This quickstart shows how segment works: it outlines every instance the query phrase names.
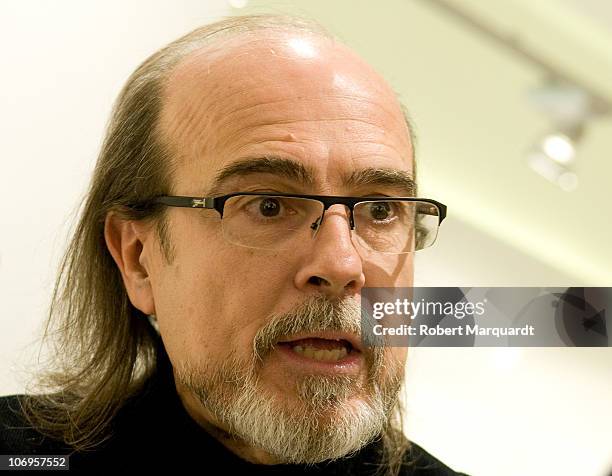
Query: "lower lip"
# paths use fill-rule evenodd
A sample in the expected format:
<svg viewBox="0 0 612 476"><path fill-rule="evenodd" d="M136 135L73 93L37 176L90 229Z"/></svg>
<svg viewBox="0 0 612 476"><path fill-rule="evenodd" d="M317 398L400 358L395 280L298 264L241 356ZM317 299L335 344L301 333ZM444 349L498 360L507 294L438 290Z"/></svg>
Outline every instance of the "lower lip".
<svg viewBox="0 0 612 476"><path fill-rule="evenodd" d="M279 355L284 361L292 367L310 373L324 373L347 374L355 374L360 372L363 362L363 358L360 352L353 350L344 358L336 361L319 361L299 354L293 351L292 347L287 345L277 345L274 352Z"/></svg>

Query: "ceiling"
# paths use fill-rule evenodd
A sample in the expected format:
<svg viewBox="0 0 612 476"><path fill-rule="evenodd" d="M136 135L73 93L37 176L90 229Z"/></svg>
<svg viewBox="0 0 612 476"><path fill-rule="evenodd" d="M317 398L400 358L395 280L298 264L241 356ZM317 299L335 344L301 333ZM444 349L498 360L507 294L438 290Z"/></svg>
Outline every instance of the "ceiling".
<svg viewBox="0 0 612 476"><path fill-rule="evenodd" d="M573 286L612 286L612 115L592 118L580 143L574 169L579 179L578 189L567 193L533 172L527 165L526 152L550 127L549 120L529 104L527 92L541 85L546 76L542 70L497 42L480 34L442 8L433 0L389 0L383 3L351 0L312 0L292 1L290 5L271 1L257 0L235 13L288 12L316 19L356 50L388 79L408 108L416 124L419 177L422 193L448 204L449 214L488 235L571 277ZM612 8L611 3L577 0L488 0L444 0L453 9L459 9L495 31L519 41L530 53L541 58L565 76L571 77L612 103Z"/></svg>
<svg viewBox="0 0 612 476"><path fill-rule="evenodd" d="M612 4L607 0L557 0L562 4L568 7L573 12L587 17L587 21L597 24L601 28L607 29L608 34L612 34Z"/></svg>

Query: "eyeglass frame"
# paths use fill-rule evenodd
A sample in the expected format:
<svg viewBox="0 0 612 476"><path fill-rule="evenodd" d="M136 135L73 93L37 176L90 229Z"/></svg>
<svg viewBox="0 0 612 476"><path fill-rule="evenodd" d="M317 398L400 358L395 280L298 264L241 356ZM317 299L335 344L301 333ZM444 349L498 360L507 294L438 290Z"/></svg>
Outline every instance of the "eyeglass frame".
<svg viewBox="0 0 612 476"><path fill-rule="evenodd" d="M383 202L390 201L423 202L429 203L437 207L439 214L439 218L438 227L447 215L447 206L442 203L432 199L413 197L390 197L386 196L364 197L352 197L319 195L297 194L266 192L237 192L215 197L202 197L180 196L163 195L152 198L149 203L162 204L167 206L178 207L204 209L214 209L219 213L222 220L225 204L229 199L235 196L262 196L296 198L300 198L313 200L321 202L324 207L321 219L318 223L314 223L310 228L317 229L320 225L326 212L333 204L343 204L349 208L349 222L351 230L354 230L353 210L358 203L365 202Z"/></svg>

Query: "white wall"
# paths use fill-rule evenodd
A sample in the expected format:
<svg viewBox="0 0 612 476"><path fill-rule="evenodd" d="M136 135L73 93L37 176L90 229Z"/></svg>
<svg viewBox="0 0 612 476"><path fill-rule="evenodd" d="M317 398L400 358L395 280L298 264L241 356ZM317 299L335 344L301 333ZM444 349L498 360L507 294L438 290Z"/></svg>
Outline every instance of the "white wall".
<svg viewBox="0 0 612 476"><path fill-rule="evenodd" d="M2 60L0 79L0 125L2 144L0 182L0 395L24 390L13 368L31 358L33 348L23 349L32 340L45 315L55 276L55 268L66 241L71 212L75 211L88 183L112 104L123 83L139 63L166 43L196 27L226 15L230 9L223 0L148 1L144 0L89 2L66 0L50 2L43 0L8 0L0 3L0 56Z"/></svg>

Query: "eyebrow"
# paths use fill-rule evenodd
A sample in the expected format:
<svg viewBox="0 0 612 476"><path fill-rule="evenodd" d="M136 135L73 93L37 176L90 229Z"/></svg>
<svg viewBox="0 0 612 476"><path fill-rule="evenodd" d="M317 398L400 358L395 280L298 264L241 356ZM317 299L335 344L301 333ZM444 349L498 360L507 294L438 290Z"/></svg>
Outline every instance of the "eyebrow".
<svg viewBox="0 0 612 476"><path fill-rule="evenodd" d="M410 172L399 169L387 168L380 168L368 167L368 168L357 170L351 173L345 180L345 185L353 187L371 185L395 189L399 191L402 195L411 197L416 195L417 188L415 180Z"/></svg>
<svg viewBox="0 0 612 476"><path fill-rule="evenodd" d="M266 156L243 159L232 163L224 167L216 174L208 195L215 196L221 194L226 183L235 177L243 177L256 174L269 174L288 179L306 187L314 188L316 180L314 171L308 168L299 162L287 158L275 156ZM353 172L349 175L344 177L344 185L351 187L368 186L379 186L396 189L407 196L416 196L416 184L412 176L409 172L397 169L368 167Z"/></svg>
<svg viewBox="0 0 612 476"><path fill-rule="evenodd" d="M222 168L216 175L209 193L210 197L221 193L226 182L236 177L242 177L255 174L270 174L285 178L298 183L304 186L311 187L314 185L314 172L308 169L302 164L296 161L281 157L271 156L260 157L243 159L232 163Z"/></svg>

